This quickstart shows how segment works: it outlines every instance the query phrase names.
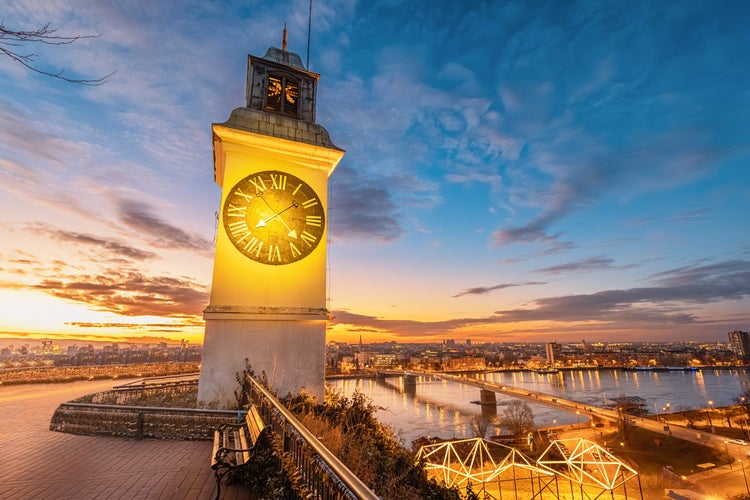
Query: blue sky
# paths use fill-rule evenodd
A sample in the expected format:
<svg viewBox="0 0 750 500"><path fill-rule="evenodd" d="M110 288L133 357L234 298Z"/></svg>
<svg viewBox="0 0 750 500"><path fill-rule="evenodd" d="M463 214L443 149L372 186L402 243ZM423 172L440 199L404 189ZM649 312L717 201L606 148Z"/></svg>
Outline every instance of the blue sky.
<svg viewBox="0 0 750 500"><path fill-rule="evenodd" d="M321 73L316 117L346 154L330 181L329 307L334 317L328 334L331 340L479 340L725 340L728 330L750 330L750 90L748 6L745 2L532 2L313 1L309 70ZM117 71L103 86L85 87L41 76L2 56L0 62L0 331L123 338L144 336L200 339L209 290L220 188L213 183L211 124L225 121L233 109L243 105L247 53L261 57L269 46L280 46L283 23L287 23L290 50L307 59L308 0L267 2L26 2L0 0L6 29L34 29L48 22L63 35L102 34L64 46L27 46L17 50L36 54L39 68L77 78L95 78Z"/></svg>

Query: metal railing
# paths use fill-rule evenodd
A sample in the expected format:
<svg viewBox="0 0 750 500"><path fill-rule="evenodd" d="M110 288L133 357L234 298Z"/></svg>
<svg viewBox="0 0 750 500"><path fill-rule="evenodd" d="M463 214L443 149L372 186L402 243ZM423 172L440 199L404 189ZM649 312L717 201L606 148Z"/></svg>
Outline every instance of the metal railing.
<svg viewBox="0 0 750 500"><path fill-rule="evenodd" d="M297 492L306 498L329 500L349 499L353 500L364 499L375 500L379 498L308 430L264 387L252 377L246 377L249 398L258 408L266 424L271 426L274 434L279 437L284 454L290 458L296 469L294 478L302 483L305 492Z"/></svg>

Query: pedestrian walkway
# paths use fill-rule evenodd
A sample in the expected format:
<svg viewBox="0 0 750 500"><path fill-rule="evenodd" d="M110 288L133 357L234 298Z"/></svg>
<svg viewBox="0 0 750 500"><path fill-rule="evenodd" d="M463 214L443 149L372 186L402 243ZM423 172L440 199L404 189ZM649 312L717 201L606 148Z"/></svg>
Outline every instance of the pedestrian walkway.
<svg viewBox="0 0 750 500"><path fill-rule="evenodd" d="M52 414L59 404L87 394L108 390L124 381L105 380L54 384L0 386L0 500L37 499L74 500L137 499L214 499L216 492L216 482L210 466L211 441L170 441L81 436L49 431ZM240 487L222 487L222 499L233 500L250 498L248 491Z"/></svg>

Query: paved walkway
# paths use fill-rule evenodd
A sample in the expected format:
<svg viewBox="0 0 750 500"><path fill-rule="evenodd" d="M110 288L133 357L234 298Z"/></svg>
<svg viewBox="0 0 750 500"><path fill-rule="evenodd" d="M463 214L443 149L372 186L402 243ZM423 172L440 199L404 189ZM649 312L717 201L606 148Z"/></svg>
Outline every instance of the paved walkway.
<svg viewBox="0 0 750 500"><path fill-rule="evenodd" d="M52 415L59 404L83 395L111 389L118 381L107 380L54 384L0 386L0 500L34 499L74 500L97 499L214 499L216 483L209 464L212 444L207 441L169 441L80 436L50 431L49 426ZM233 500L251 498L244 488L222 486L222 499Z"/></svg>

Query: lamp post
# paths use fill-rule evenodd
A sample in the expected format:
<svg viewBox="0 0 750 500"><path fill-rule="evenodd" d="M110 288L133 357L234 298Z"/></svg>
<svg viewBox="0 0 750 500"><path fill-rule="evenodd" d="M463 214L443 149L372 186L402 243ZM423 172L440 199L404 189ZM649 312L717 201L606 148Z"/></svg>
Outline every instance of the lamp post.
<svg viewBox="0 0 750 500"><path fill-rule="evenodd" d="M745 474L745 469L744 462L741 458L740 460L740 463L742 468L743 476L746 487L746 490L749 495L750 495L750 486L748 486L748 483L747 478Z"/></svg>
<svg viewBox="0 0 750 500"><path fill-rule="evenodd" d="M730 470L732 470L732 458L729 454L728 449L728 440L726 439L724 440L725 446L725 450L729 460Z"/></svg>
<svg viewBox="0 0 750 500"><path fill-rule="evenodd" d="M580 411L577 410L576 412L577 420L577 427L581 426L580 425Z"/></svg>
<svg viewBox="0 0 750 500"><path fill-rule="evenodd" d="M709 409L707 407L706 411L707 417L708 419L710 432L714 433L714 430ZM712 412L713 406L713 400L709 400L708 403L711 410Z"/></svg>

